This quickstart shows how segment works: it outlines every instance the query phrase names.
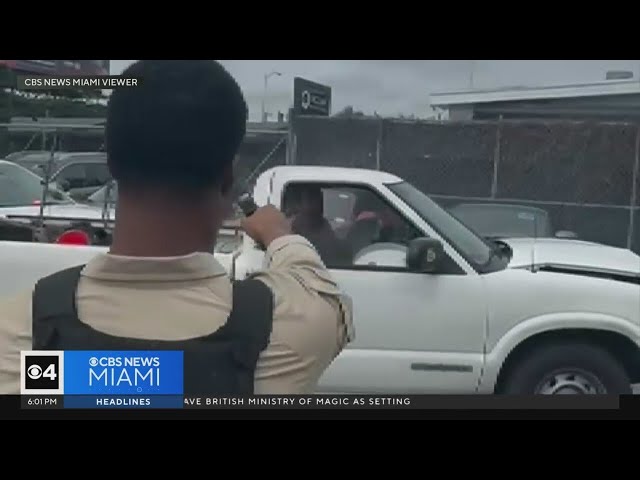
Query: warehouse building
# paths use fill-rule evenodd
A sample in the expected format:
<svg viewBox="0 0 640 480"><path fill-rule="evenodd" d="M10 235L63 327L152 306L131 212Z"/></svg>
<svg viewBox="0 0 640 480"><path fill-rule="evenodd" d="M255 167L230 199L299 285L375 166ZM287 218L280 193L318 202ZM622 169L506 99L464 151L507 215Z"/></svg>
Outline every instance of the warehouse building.
<svg viewBox="0 0 640 480"><path fill-rule="evenodd" d="M430 95L430 103L435 112L440 113L440 118L452 121L511 119L556 119L612 121L640 121L640 82L636 80L625 80L584 84L528 88L522 87L506 89L438 93Z"/></svg>

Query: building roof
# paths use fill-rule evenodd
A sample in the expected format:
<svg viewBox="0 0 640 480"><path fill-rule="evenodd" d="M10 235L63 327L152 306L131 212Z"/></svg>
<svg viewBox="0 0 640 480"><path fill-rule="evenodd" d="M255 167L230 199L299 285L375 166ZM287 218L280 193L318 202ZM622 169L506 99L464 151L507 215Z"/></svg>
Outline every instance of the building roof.
<svg viewBox="0 0 640 480"><path fill-rule="evenodd" d="M611 81L586 84L580 84L540 87L513 87L505 89L481 90L436 93L430 95L430 104L434 107L444 107L456 105L468 105L498 102L509 102L527 100L541 100L571 98L640 94L640 81L636 80L632 81L626 80L622 81Z"/></svg>
<svg viewBox="0 0 640 480"><path fill-rule="evenodd" d="M282 132L288 130L288 122L247 122L247 131L253 131L276 132Z"/></svg>
<svg viewBox="0 0 640 480"><path fill-rule="evenodd" d="M74 117L70 118L50 117L36 117L15 116L10 118L10 123L21 124L32 124L55 125L55 126L63 124L64 125L103 125L105 121L105 118L95 117Z"/></svg>
<svg viewBox="0 0 640 480"><path fill-rule="evenodd" d="M81 129L102 131L107 120L103 118L76 118L42 117L37 118L27 117L12 117L9 124L1 124L0 126L8 126L9 131L16 132L23 132L60 131L67 130L71 131ZM262 135L275 134L286 134L289 126L287 122L247 122L247 136L250 138L255 138Z"/></svg>

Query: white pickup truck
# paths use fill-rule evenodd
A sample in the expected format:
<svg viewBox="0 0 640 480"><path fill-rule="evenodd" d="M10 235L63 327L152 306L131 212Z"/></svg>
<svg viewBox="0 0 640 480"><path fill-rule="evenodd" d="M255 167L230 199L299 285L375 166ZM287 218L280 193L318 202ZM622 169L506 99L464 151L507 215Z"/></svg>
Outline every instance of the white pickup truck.
<svg viewBox="0 0 640 480"><path fill-rule="evenodd" d="M282 207L290 187L321 187L324 198L324 215L342 241L356 245L348 263L324 260L341 286L352 297L356 338L322 376L318 391L325 393L459 393L572 394L631 393L630 384L640 382L640 257L628 250L574 240L552 238L484 240L411 185L396 176L378 171L324 167L282 166L266 171L257 180L253 194L258 206L269 203ZM86 262L105 248L0 241L0 296L30 287L39 278L57 270ZM260 268L263 254L249 238L239 232L221 236L215 254L237 280ZM393 216L396 235L381 236L381 212L371 212L375 203ZM365 228L367 218L373 230Z"/></svg>

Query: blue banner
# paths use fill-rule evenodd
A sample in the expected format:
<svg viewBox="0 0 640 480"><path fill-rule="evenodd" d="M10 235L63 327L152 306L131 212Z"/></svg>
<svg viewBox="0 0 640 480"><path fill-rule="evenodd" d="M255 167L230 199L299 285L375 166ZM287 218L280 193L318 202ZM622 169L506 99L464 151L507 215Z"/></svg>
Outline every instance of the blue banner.
<svg viewBox="0 0 640 480"><path fill-rule="evenodd" d="M64 383L65 407L68 401L66 395L183 395L183 351L64 351Z"/></svg>

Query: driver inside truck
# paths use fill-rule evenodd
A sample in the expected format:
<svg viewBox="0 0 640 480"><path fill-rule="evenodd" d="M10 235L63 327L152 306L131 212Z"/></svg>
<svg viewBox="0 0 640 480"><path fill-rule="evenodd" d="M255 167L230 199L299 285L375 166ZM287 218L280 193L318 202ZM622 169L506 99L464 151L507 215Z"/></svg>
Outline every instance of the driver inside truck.
<svg viewBox="0 0 640 480"><path fill-rule="evenodd" d="M411 240L420 236L403 217L384 201L371 192L363 190L358 196L354 210L354 221L347 238L355 252L372 244L380 242L406 244Z"/></svg>
<svg viewBox="0 0 640 480"><path fill-rule="evenodd" d="M321 257L327 265L350 265L352 260L352 253L348 243L338 238L329 222L324 216L324 195L321 187L317 185L295 185L289 187L285 199L286 204L284 209L291 219L291 227L293 232L306 238L314 245Z"/></svg>

